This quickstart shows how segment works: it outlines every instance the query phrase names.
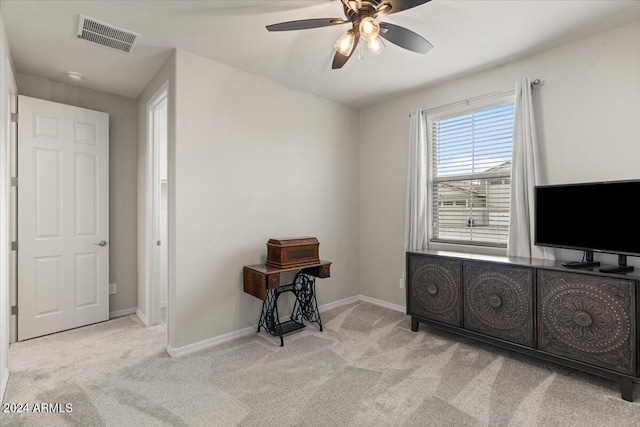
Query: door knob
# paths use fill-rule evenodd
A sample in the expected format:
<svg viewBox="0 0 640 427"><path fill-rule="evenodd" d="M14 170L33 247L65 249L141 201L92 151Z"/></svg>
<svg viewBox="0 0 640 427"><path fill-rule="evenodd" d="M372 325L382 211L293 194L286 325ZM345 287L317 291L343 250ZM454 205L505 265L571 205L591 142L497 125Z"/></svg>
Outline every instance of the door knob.
<svg viewBox="0 0 640 427"><path fill-rule="evenodd" d="M103 240L98 243L94 243L94 245L97 245L103 247L107 245L107 242Z"/></svg>

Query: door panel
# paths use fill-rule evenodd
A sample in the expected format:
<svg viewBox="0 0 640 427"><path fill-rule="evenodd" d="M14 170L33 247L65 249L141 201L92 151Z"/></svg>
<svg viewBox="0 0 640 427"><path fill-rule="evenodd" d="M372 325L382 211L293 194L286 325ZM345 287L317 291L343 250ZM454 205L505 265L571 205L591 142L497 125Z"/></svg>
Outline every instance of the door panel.
<svg viewBox="0 0 640 427"><path fill-rule="evenodd" d="M98 166L97 158L94 154L86 153L74 153L74 188L75 228L75 233L76 237L85 236L95 237L98 236L98 201L97 197L98 191Z"/></svg>
<svg viewBox="0 0 640 427"><path fill-rule="evenodd" d="M75 308L79 308L97 304L99 300L99 278L98 257L96 253L75 254L75 275L74 279L75 287Z"/></svg>
<svg viewBox="0 0 640 427"><path fill-rule="evenodd" d="M36 296L36 307L35 314L37 317L62 312L62 269L60 256L53 256L51 257L43 257L35 258Z"/></svg>
<svg viewBox="0 0 640 427"><path fill-rule="evenodd" d="M96 132L96 125L93 123L87 123L78 121L74 121L74 142L93 145L97 145Z"/></svg>
<svg viewBox="0 0 640 427"><path fill-rule="evenodd" d="M19 96L20 117L19 124L18 159L19 188L18 235L19 244L18 259L18 339L22 340L106 320L109 312L108 289L108 246L99 246L99 241L109 241L108 194L108 139L108 114L37 99Z"/></svg>
<svg viewBox="0 0 640 427"><path fill-rule="evenodd" d="M34 175L33 180L35 184L34 193L35 200L36 232L36 239L61 238L61 193L61 152L58 150L53 150L36 148L34 150L35 164L33 170ZM25 194L25 198L31 196Z"/></svg>
<svg viewBox="0 0 640 427"><path fill-rule="evenodd" d="M41 138L50 138L57 141L61 138L60 128L62 117L58 114L51 116L47 116L40 114L36 112L34 115L34 123L33 130L34 128L33 136Z"/></svg>

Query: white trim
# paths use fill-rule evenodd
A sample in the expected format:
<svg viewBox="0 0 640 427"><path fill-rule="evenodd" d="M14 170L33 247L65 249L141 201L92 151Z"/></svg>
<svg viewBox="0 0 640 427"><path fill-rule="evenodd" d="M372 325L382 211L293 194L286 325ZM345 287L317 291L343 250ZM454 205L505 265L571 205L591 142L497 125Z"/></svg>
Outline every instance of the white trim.
<svg viewBox="0 0 640 427"><path fill-rule="evenodd" d="M11 255L9 248L12 231L11 223L12 211L10 177L12 169L12 159L13 151L10 146L12 142L12 130L15 125L11 123L10 115L13 111L14 103L18 90L9 58L10 52L0 54L0 104L0 110L3 114L0 118L0 249L0 362L0 400L4 399L4 395L9 377L9 345L12 333L11 329L12 319L9 308L11 304L11 285L10 281ZM5 32L4 24L0 15L0 32Z"/></svg>
<svg viewBox="0 0 640 427"><path fill-rule="evenodd" d="M6 370L1 380L0 385L0 402L4 402L4 396L6 391L10 373L9 374L9 370Z"/></svg>
<svg viewBox="0 0 640 427"><path fill-rule="evenodd" d="M234 339L251 335L256 333L256 326L252 326L235 331L184 346L176 348L172 348L169 344L165 349L170 356L175 358L185 356L212 347Z"/></svg>
<svg viewBox="0 0 640 427"><path fill-rule="evenodd" d="M452 242L448 241L431 241L434 234L433 224L434 220L433 197L433 183L439 181L432 174L434 167L433 162L434 142L431 130L432 124L437 121L478 110L510 104L515 102L515 88L508 88L503 90L426 110L427 134L427 147L426 151L428 176L427 183L427 207L427 230L429 248L439 248L449 251L468 250L490 255L506 255L506 246L495 246L469 241ZM448 180L461 179L474 179L474 173L467 176L453 176L447 177Z"/></svg>
<svg viewBox="0 0 640 427"><path fill-rule="evenodd" d="M463 114L466 112L491 106L498 105L503 102L508 103L514 102L515 94L515 87L504 89L499 91L476 97L425 110L428 121L441 120L453 116Z"/></svg>
<svg viewBox="0 0 640 427"><path fill-rule="evenodd" d="M134 314L136 314L137 310L136 306L131 308L113 311L109 313L109 319L112 319L129 315Z"/></svg>
<svg viewBox="0 0 640 427"><path fill-rule="evenodd" d="M324 312L333 309L350 304L355 303L360 301L360 295L354 295L356 296L349 297L339 300L321 305L318 308L320 312Z"/></svg>
<svg viewBox="0 0 640 427"><path fill-rule="evenodd" d="M9 123L8 136L9 164L9 173L17 175L17 152L18 142L17 123ZM18 284L17 279L17 253L13 256L9 254L9 280L8 284L9 294L9 306L18 305L17 288ZM10 239L18 239L17 228L18 211L17 208L17 188L14 195L14 191L9 191L8 199L9 213L9 233ZM9 91L11 99L10 113L19 113L18 98L18 89L14 74L8 57L6 63ZM18 330L17 315L10 315L9 320L9 343L17 342Z"/></svg>
<svg viewBox="0 0 640 427"><path fill-rule="evenodd" d="M174 348L167 344L166 350L169 355L174 358L181 357L239 338L255 334L256 332L256 326L252 326L214 337L181 347ZM318 307L319 311L323 312L353 303L362 302L366 302L396 311L405 312L405 307L400 305L394 304L362 295L356 295L322 305ZM281 318L281 322L289 320L290 316Z"/></svg>
<svg viewBox="0 0 640 427"><path fill-rule="evenodd" d="M383 300L377 299L363 295L359 295L359 301L365 302L386 308L399 312L406 313L406 306L392 303Z"/></svg>
<svg viewBox="0 0 640 427"><path fill-rule="evenodd" d="M149 326L147 319L144 315L140 310L136 308L135 312L136 316L140 319L145 326Z"/></svg>
<svg viewBox="0 0 640 427"><path fill-rule="evenodd" d="M169 79L167 79L158 89L146 104L147 126L146 132L147 146L147 156L148 160L147 171L146 218L145 216L146 230L145 238L146 252L146 310L148 321L143 322L148 326L160 322L160 310L159 293L156 285L159 281L157 275L159 267L159 252L155 243L159 234L159 217L158 213L160 202L160 186L155 184L160 182L159 173L159 158L154 136L154 109L165 99L169 98ZM169 131L166 136L169 138Z"/></svg>

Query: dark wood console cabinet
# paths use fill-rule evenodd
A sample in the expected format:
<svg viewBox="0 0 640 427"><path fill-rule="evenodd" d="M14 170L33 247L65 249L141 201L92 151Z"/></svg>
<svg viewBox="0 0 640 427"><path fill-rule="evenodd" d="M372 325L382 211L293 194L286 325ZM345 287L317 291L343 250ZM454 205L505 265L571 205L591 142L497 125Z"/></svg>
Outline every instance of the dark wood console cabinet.
<svg viewBox="0 0 640 427"><path fill-rule="evenodd" d="M407 253L407 314L411 316L413 331L417 331L420 322L481 341L608 378L618 380L623 399L633 401L633 381L640 380L638 353L638 276L600 273L596 270L569 270L556 261L474 255L450 252L425 250Z"/></svg>

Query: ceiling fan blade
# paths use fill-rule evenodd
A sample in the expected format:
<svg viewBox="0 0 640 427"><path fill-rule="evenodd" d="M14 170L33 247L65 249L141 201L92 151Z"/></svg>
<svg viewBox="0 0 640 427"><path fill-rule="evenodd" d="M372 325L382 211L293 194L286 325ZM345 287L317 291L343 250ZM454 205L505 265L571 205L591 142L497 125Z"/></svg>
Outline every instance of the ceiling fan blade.
<svg viewBox="0 0 640 427"><path fill-rule="evenodd" d="M385 0L378 5L376 15L387 15L399 12L405 10L427 3L432 0Z"/></svg>
<svg viewBox="0 0 640 427"><path fill-rule="evenodd" d="M380 36L392 43L398 46L414 52L425 54L430 51L433 47L431 43L418 34L403 27L384 22L380 24L381 29Z"/></svg>
<svg viewBox="0 0 640 427"><path fill-rule="evenodd" d="M303 30L344 24L351 22L340 18L321 18L319 19L313 19L293 21L280 23L267 26L266 29L271 32L282 31Z"/></svg>
<svg viewBox="0 0 640 427"><path fill-rule="evenodd" d="M332 65L332 69L341 69L347 62L356 50L360 39L359 35L356 31L354 45L350 55L346 56L336 51Z"/></svg>

